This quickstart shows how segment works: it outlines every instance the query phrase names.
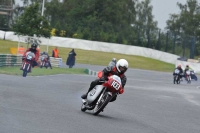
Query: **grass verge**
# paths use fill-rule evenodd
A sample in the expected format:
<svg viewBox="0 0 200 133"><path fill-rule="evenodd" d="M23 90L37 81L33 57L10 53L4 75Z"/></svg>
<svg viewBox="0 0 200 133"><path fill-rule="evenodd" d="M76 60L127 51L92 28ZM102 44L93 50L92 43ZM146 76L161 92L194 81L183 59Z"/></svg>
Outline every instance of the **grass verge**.
<svg viewBox="0 0 200 133"><path fill-rule="evenodd" d="M122 58L126 59L129 63L129 67L132 68L160 71L169 72L173 71L173 70L175 66L176 65L168 63L153 59L139 56L129 55L114 53L103 52L86 50L76 49L75 48L76 55L77 53L76 59L76 63L85 64L91 64L98 65L107 66L111 59L115 57L115 58L119 59ZM18 42L9 41L5 40L0 40L0 54L10 54L10 48L13 47L17 47L18 43ZM59 56L62 57L63 61L64 66L66 61L68 54L71 50L71 48L68 48L58 47L59 52ZM47 50L47 46L42 45L40 48L41 51L45 51ZM48 48L48 52L50 56L54 47L50 46ZM27 45L22 43L22 46L23 44L25 48L26 46Z"/></svg>
<svg viewBox="0 0 200 133"><path fill-rule="evenodd" d="M53 69L51 69L47 68L49 69L43 68L42 69L37 67L32 69L32 73L28 73L28 76L37 76L48 75L63 74L86 74L85 69L73 68L74 69L63 68L59 68L53 67ZM18 66L19 67L15 66L14 66L12 67L0 67L0 74L16 75L22 75L23 71L19 69L21 68Z"/></svg>

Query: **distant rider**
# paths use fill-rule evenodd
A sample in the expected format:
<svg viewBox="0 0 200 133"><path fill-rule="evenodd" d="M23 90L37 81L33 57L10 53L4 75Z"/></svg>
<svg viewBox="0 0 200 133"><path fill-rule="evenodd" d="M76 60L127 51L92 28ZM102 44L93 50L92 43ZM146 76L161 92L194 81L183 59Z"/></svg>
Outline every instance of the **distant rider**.
<svg viewBox="0 0 200 133"><path fill-rule="evenodd" d="M186 71L190 70L189 65L186 65L186 67L184 71L184 74L186 78Z"/></svg>
<svg viewBox="0 0 200 133"><path fill-rule="evenodd" d="M32 68L33 67L37 66L37 62L39 58L40 54L38 49L37 51L37 45L38 47L37 43L32 43L31 48L28 48L24 54L22 58L23 64L22 62L22 67L20 69L21 71L24 63L24 59L26 58L26 54L29 52L33 52L35 54L35 58L32 64ZM31 73L31 68L30 71Z"/></svg>
<svg viewBox="0 0 200 133"><path fill-rule="evenodd" d="M51 69L52 69L52 66L51 65L49 56L47 52L43 52L42 51L41 56L46 56L47 58L47 62L48 62Z"/></svg>
<svg viewBox="0 0 200 133"><path fill-rule="evenodd" d="M186 72L186 71L190 70L189 65L186 65L186 67L184 71L184 75Z"/></svg>
<svg viewBox="0 0 200 133"><path fill-rule="evenodd" d="M183 70L181 67L181 65L178 65L176 69L175 67L174 73L173 71L173 75L176 75L175 70L177 69L181 72L179 72L180 80L182 80Z"/></svg>
<svg viewBox="0 0 200 133"><path fill-rule="evenodd" d="M104 81L108 80L108 77L114 75L116 75L120 77L121 79L123 90L123 91L119 93L122 94L124 90L124 87L126 83L127 79L125 75L123 74L127 71L128 67L128 62L124 59L120 59L116 64L115 66L109 66L103 69L101 77L100 77L97 79L91 82L90 86L86 94L84 94L80 97L83 99L86 99L89 92L97 85L101 85L103 83L99 81ZM117 94L111 101L111 102L116 100L117 96Z"/></svg>

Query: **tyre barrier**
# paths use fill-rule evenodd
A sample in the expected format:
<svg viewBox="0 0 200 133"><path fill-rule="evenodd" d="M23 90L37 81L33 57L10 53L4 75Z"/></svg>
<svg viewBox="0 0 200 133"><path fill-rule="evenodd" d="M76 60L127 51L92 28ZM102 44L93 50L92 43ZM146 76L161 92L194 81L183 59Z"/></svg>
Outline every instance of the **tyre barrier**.
<svg viewBox="0 0 200 133"><path fill-rule="evenodd" d="M4 54L0 54L0 67L5 66L21 66L22 64L22 56L20 55ZM62 58L58 58L50 57L50 61L52 66L55 67L62 67ZM39 57L39 61L40 59L42 57Z"/></svg>

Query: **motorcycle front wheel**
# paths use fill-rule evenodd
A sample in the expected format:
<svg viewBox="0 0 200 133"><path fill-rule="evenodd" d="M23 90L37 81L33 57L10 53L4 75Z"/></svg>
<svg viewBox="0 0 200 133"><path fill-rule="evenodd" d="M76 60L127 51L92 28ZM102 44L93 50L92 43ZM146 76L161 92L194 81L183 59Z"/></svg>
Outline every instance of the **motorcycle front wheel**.
<svg viewBox="0 0 200 133"><path fill-rule="evenodd" d="M26 77L28 72L28 69L27 71L29 64L26 64L26 65L23 71L23 77Z"/></svg>
<svg viewBox="0 0 200 133"><path fill-rule="evenodd" d="M191 83L191 78L192 77L188 76L188 83Z"/></svg>
<svg viewBox="0 0 200 133"><path fill-rule="evenodd" d="M81 111L85 112L87 110L84 104L82 104L81 109Z"/></svg>
<svg viewBox="0 0 200 133"><path fill-rule="evenodd" d="M180 77L178 75L176 80L177 84L180 84Z"/></svg>
<svg viewBox="0 0 200 133"><path fill-rule="evenodd" d="M94 109L93 110L93 115L98 115L102 110L103 112L103 110L105 107L110 101L112 97L106 92L106 94L105 92L99 103L97 104L96 105Z"/></svg>

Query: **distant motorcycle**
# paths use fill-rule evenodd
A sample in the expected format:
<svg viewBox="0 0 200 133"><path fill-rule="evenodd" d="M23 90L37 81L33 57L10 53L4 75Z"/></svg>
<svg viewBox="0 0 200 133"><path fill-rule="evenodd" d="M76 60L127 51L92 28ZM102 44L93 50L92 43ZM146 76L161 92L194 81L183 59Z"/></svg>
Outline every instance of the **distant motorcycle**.
<svg viewBox="0 0 200 133"><path fill-rule="evenodd" d="M44 68L48 69L46 68L50 67L49 60L48 61L48 56L46 55L42 55L41 58L40 64L40 68L46 67ZM52 69L52 68L51 67L51 69Z"/></svg>
<svg viewBox="0 0 200 133"><path fill-rule="evenodd" d="M191 75L191 79L194 79L196 82L198 80L197 76L195 74L194 70L192 70L190 71Z"/></svg>
<svg viewBox="0 0 200 133"><path fill-rule="evenodd" d="M97 115L104 110L104 109L111 100L114 97L118 94L122 94L123 92L122 85L120 77L116 76L117 75L113 75L108 78L110 80L106 81L102 81L105 82L101 85L97 85L88 93L87 98L88 99L82 99L82 104L81 111L85 112L87 110L93 110L93 115Z"/></svg>
<svg viewBox="0 0 200 133"><path fill-rule="evenodd" d="M185 78L187 82L187 83L191 83L191 74L190 70L187 70L185 73Z"/></svg>
<svg viewBox="0 0 200 133"><path fill-rule="evenodd" d="M173 80L174 84L176 84L174 83L180 84L180 78L181 74L180 76L180 70L179 69L175 69L174 74L174 82Z"/></svg>
<svg viewBox="0 0 200 133"><path fill-rule="evenodd" d="M23 75L21 76L26 77L27 75L27 73L29 73L32 67L32 64L35 59L35 54L33 52L29 51L30 52L27 52L25 57L24 60L22 67Z"/></svg>

